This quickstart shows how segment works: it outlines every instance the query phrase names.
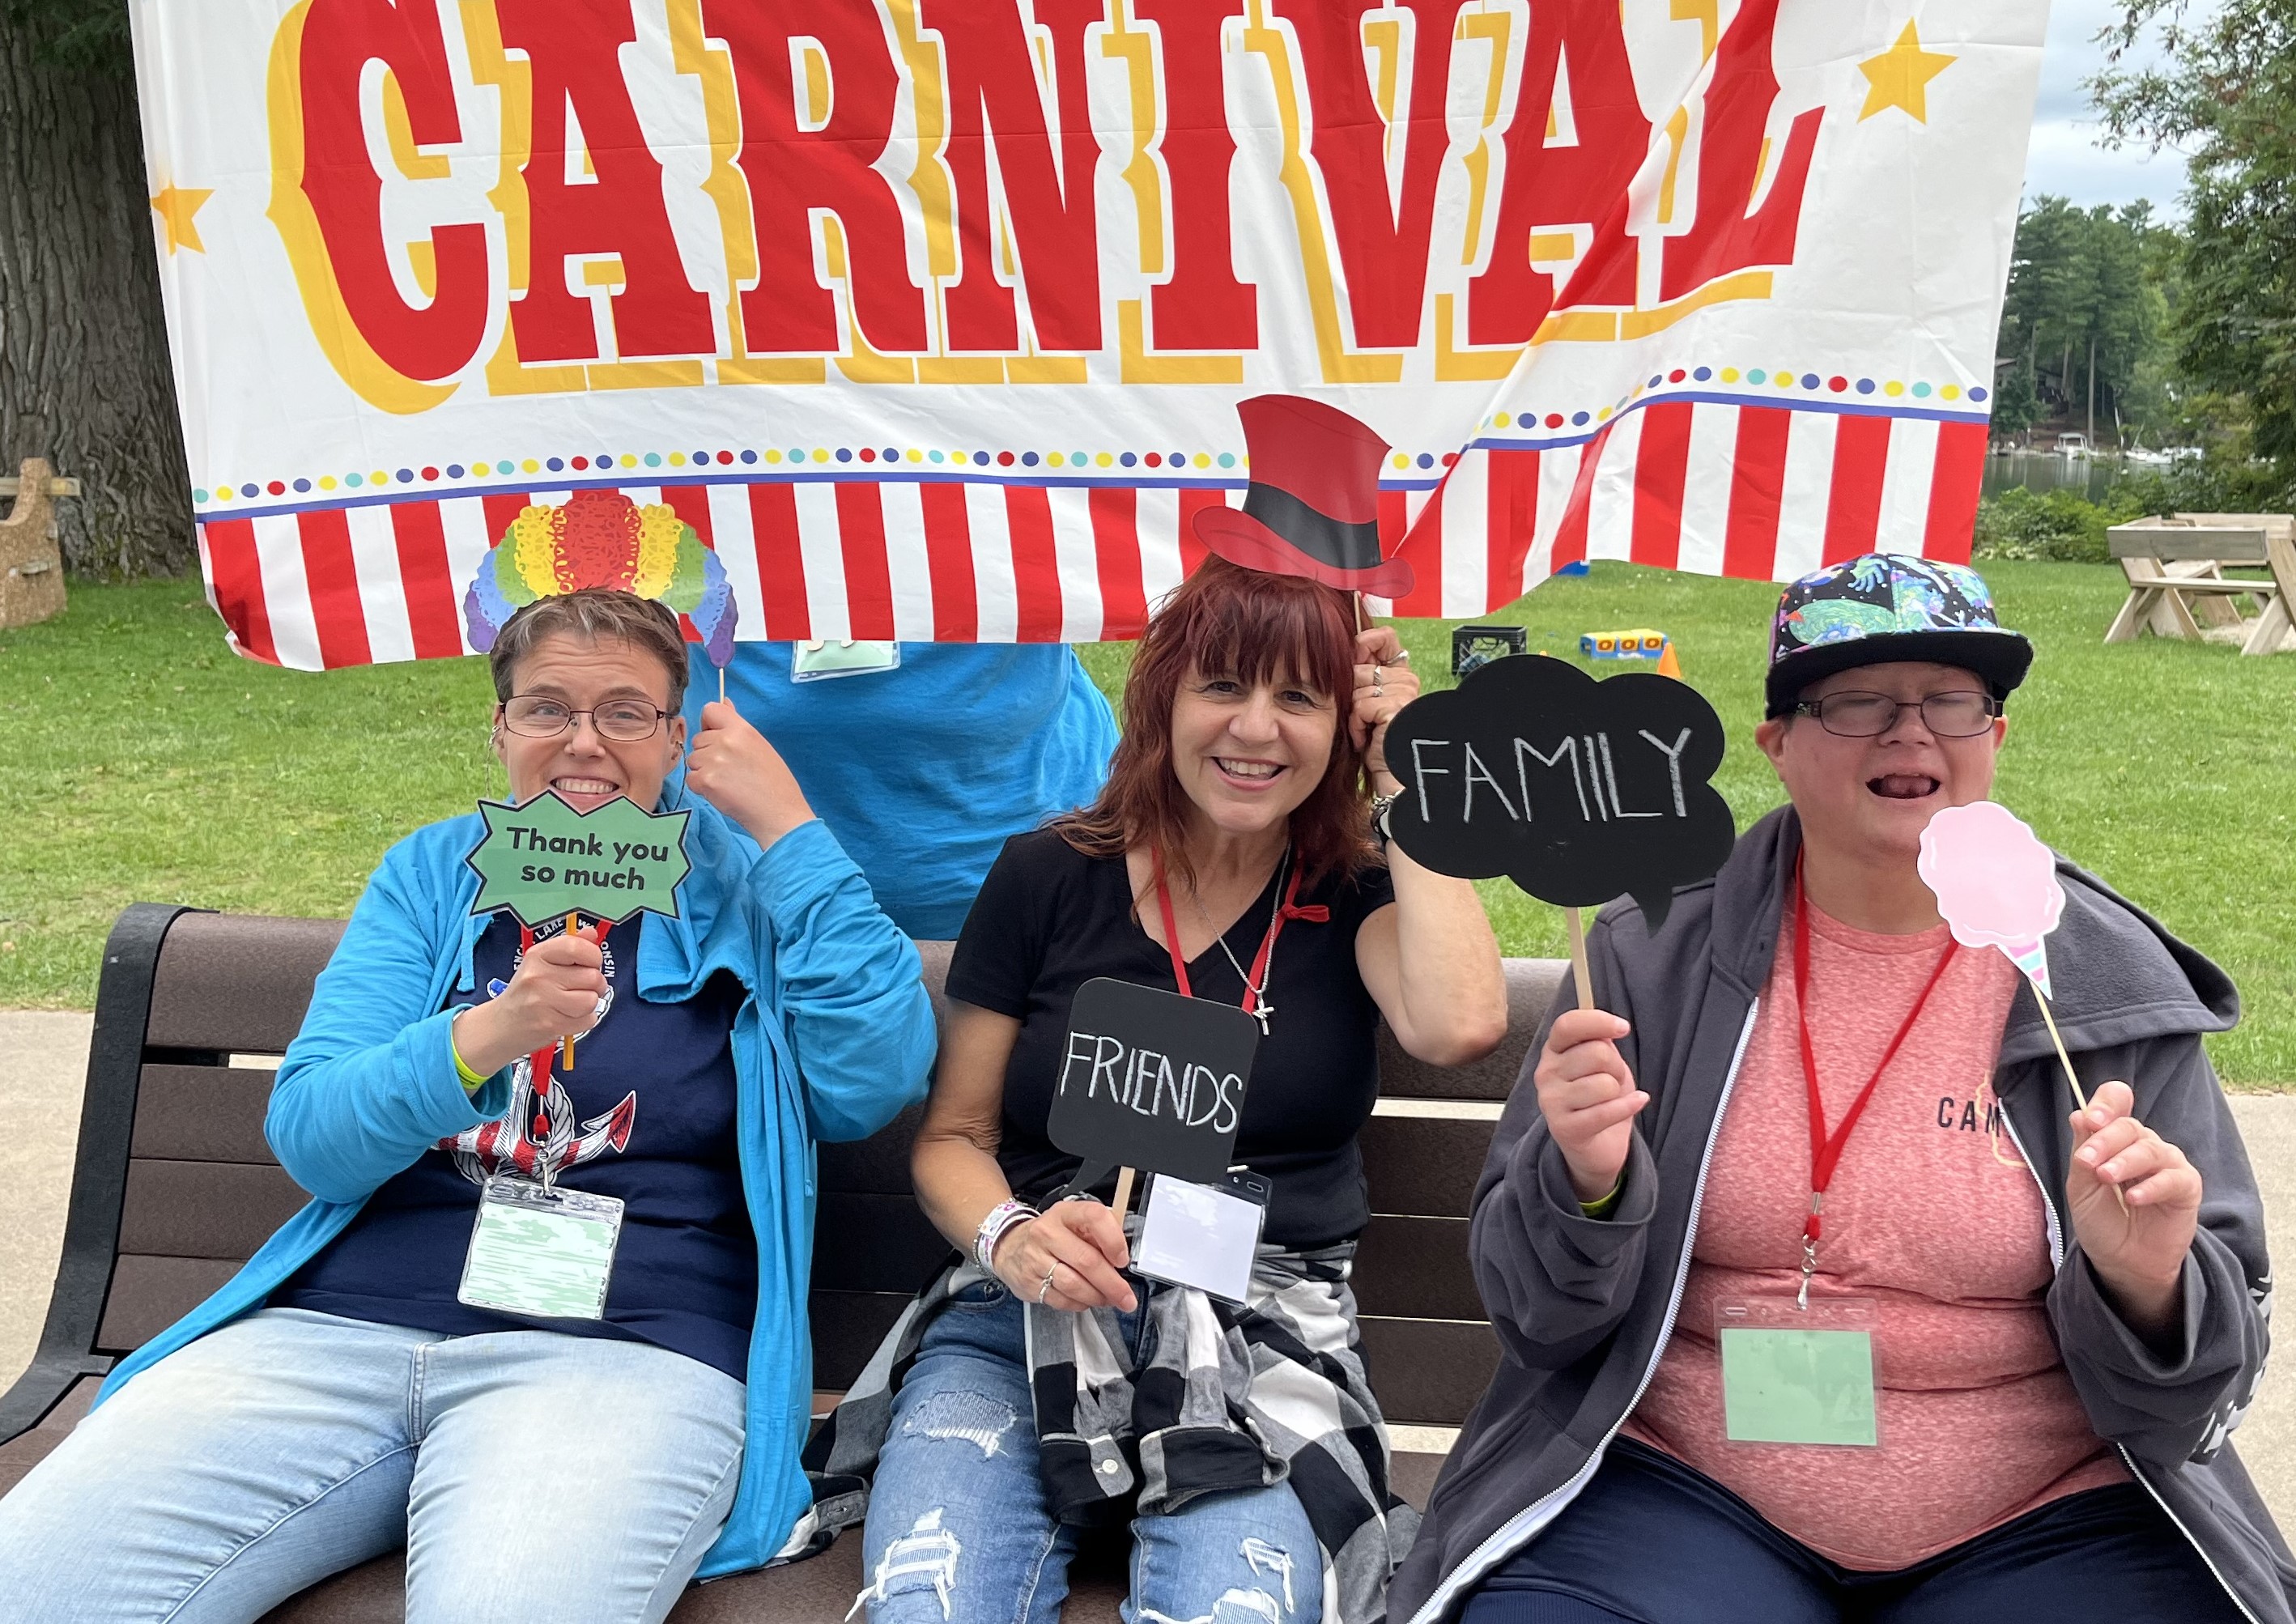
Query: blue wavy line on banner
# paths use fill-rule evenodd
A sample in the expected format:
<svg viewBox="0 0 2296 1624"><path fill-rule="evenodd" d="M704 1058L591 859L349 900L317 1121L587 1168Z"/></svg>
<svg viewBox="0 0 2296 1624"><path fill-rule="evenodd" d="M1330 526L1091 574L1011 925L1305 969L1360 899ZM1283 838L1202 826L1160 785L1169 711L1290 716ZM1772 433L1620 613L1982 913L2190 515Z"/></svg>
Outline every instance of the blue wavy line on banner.
<svg viewBox="0 0 2296 1624"><path fill-rule="evenodd" d="M594 488L667 488L717 485L877 483L980 484L1048 488L1241 489L1249 484L1248 477L1143 477L1135 470L1123 476L1025 475L947 471L882 471L874 468L731 472L652 477L652 470L620 470L610 477L573 477L545 472L516 480L224 508L211 506L194 513L197 522L286 516L298 513L519 494ZM1634 412L1659 404L1701 403L1826 414L1983 424L1989 422L1989 414L1834 401L1798 401L1776 397L1681 390L1637 398L1605 422L1578 430L1529 436L1485 434L1469 442L1464 450L1552 450L1586 445ZM1382 490L1431 491L1441 483L1443 474L1431 469L1420 475L1382 479Z"/></svg>

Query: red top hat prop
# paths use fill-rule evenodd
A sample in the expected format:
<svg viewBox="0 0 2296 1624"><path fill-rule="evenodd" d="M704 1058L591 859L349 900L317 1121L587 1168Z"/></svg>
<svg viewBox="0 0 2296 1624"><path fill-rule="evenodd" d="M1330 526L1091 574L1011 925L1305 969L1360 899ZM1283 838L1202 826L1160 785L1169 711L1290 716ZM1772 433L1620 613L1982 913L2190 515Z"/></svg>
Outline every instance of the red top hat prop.
<svg viewBox="0 0 2296 1624"><path fill-rule="evenodd" d="M1194 515L1195 535L1213 554L1248 569L1308 578L1329 586L1394 599L1409 593L1414 576L1407 562L1382 557L1378 524L1378 475L1390 447L1374 431L1344 412L1308 398L1267 394L1244 400L1236 406L1246 436L1251 478L1242 507L1208 507Z"/></svg>

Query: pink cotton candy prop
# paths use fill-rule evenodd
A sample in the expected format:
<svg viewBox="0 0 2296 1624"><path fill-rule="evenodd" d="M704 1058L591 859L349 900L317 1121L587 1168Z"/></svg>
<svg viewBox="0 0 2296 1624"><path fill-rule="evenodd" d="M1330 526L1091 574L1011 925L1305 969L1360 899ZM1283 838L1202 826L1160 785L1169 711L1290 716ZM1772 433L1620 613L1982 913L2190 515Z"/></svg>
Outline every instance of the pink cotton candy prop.
<svg viewBox="0 0 2296 1624"><path fill-rule="evenodd" d="M1938 898L1939 909L1957 943L1975 948L1997 947L2029 977L2073 1096L2084 1111L2088 1105L2051 1010L2052 991L2044 939L2058 924L2065 901L2053 854L2023 822L1996 803L1979 802L1935 813L1921 836L1916 872ZM2125 1212L2127 1201L2116 1185L2114 1193Z"/></svg>
<svg viewBox="0 0 2296 1624"><path fill-rule="evenodd" d="M2018 817L1995 802L1980 802L1937 812L1921 835L1917 873L1938 898L1939 909L1956 940L1968 947L1998 947L2032 981L2045 1000L2053 997L2044 938L2058 924L2065 901L2052 853Z"/></svg>

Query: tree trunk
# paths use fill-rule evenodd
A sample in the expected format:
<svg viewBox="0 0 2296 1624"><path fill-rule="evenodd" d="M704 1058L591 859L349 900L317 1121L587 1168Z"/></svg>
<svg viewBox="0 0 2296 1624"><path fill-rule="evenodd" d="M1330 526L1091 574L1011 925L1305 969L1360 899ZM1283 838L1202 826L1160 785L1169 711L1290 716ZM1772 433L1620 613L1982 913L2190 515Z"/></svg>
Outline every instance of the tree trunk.
<svg viewBox="0 0 2296 1624"><path fill-rule="evenodd" d="M159 283L134 79L127 74L41 63L27 25L0 7L0 466L12 473L20 458L38 455L82 482L83 496L58 504L63 558L71 571L109 576L180 572L197 557Z"/></svg>
<svg viewBox="0 0 2296 1624"><path fill-rule="evenodd" d="M2089 342L2087 373L2087 437L2089 445L2093 449L2095 444L2096 339L2093 332Z"/></svg>

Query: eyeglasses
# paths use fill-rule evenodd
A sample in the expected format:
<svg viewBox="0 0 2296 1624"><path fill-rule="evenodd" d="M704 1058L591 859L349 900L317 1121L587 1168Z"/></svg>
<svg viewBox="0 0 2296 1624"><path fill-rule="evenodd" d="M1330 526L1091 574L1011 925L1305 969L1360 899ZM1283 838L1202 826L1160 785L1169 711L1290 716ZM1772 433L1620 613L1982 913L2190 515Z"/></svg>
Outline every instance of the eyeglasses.
<svg viewBox="0 0 2296 1624"><path fill-rule="evenodd" d="M1813 716L1825 731L1839 736L1857 738L1876 737L1891 731L1905 709L1918 709L1926 730L1940 738L1971 738L1985 733L2003 712L2002 702L1985 692L1956 691L1931 694L1917 701L1901 701L1879 693L1840 690L1817 700L1798 701L1788 714Z"/></svg>
<svg viewBox="0 0 2296 1624"><path fill-rule="evenodd" d="M642 701L615 700L589 709L574 709L559 701L537 694L514 696L502 705L504 724L512 732L523 737L544 739L558 737L575 726L578 718L587 715L599 736L612 742L635 742L650 738L670 713Z"/></svg>

